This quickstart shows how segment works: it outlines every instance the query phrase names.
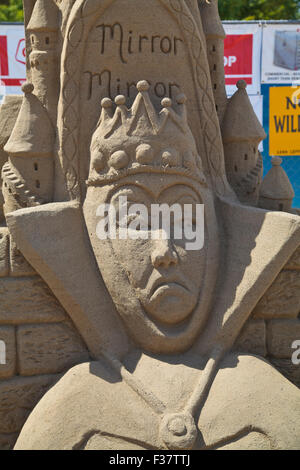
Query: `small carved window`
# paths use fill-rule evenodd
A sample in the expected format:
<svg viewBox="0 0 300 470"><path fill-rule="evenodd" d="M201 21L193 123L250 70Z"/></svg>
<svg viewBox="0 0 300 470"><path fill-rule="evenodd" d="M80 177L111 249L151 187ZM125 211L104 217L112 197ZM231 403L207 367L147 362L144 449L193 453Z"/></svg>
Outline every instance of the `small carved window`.
<svg viewBox="0 0 300 470"><path fill-rule="evenodd" d="M214 90L218 89L217 88L217 84L214 84Z"/></svg>
<svg viewBox="0 0 300 470"><path fill-rule="evenodd" d="M36 188L39 189L40 189L40 181L38 180L36 180Z"/></svg>
<svg viewBox="0 0 300 470"><path fill-rule="evenodd" d="M245 161L249 160L248 159L248 154L245 154L244 157Z"/></svg>
<svg viewBox="0 0 300 470"><path fill-rule="evenodd" d="M214 64L213 69L215 72L217 70L217 66L218 65Z"/></svg>
<svg viewBox="0 0 300 470"><path fill-rule="evenodd" d="M32 44L34 44L35 40L34 36L32 36L31 39Z"/></svg>
<svg viewBox="0 0 300 470"><path fill-rule="evenodd" d="M283 211L283 205L281 202L279 205L279 211Z"/></svg>
<svg viewBox="0 0 300 470"><path fill-rule="evenodd" d="M37 171L38 171L38 163L34 163L34 170Z"/></svg>
<svg viewBox="0 0 300 470"><path fill-rule="evenodd" d="M216 47L214 44L212 47L212 52L216 52Z"/></svg>
<svg viewBox="0 0 300 470"><path fill-rule="evenodd" d="M50 43L50 38L48 37L46 37L45 40L46 45L49 45Z"/></svg>
<svg viewBox="0 0 300 470"><path fill-rule="evenodd" d="M238 173L238 168L236 164L234 167L236 173L237 171Z"/></svg>

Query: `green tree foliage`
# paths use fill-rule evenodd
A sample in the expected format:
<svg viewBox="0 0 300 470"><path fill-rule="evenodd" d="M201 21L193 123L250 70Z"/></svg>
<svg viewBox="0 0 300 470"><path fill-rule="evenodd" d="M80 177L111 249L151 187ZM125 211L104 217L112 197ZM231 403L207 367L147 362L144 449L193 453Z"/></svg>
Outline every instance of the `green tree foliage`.
<svg viewBox="0 0 300 470"><path fill-rule="evenodd" d="M219 0L219 5L220 15L223 20L295 20L300 18L300 0Z"/></svg>
<svg viewBox="0 0 300 470"><path fill-rule="evenodd" d="M221 18L225 20L257 20L261 19L268 20L278 20L282 19L293 20L300 18L300 0L219 0L219 7ZM14 22L15 21L23 21L23 15L22 0L0 0L0 21Z"/></svg>
<svg viewBox="0 0 300 470"><path fill-rule="evenodd" d="M22 22L24 17L23 16L23 7L22 0L0 0L0 21L5 22Z"/></svg>

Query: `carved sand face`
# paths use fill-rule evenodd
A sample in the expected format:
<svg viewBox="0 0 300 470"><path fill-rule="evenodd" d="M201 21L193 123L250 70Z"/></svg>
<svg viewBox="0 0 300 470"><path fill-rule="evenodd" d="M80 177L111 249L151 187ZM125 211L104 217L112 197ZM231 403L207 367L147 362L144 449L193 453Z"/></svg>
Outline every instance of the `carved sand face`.
<svg viewBox="0 0 300 470"><path fill-rule="evenodd" d="M157 193L142 185L125 185L119 188L113 195L110 201L116 208L117 216L120 204L123 198L127 198L127 212L136 204L143 202L148 211L149 217L147 221L148 230L143 230L145 239L129 240L120 239L120 232L123 228L118 228L116 240L112 240L112 247L114 255L127 275L129 281L134 290L137 297L150 318L160 323L174 325L186 320L197 304L205 262L204 250L191 251L186 249L186 244L189 240L179 238L174 231L174 223L172 219L170 239L163 239L163 225L156 231L151 226L151 208L153 204L166 204L170 207L174 204L180 204L184 213L184 205L189 204L193 206L193 213L196 214L196 205L203 203L197 194L192 188L185 185L177 184L169 187L160 187ZM128 216L125 225L130 224L133 216Z"/></svg>
<svg viewBox="0 0 300 470"><path fill-rule="evenodd" d="M101 187L89 187L84 205L84 215L93 250L104 281L117 309L134 341L145 349L154 352L169 353L187 349L193 342L205 324L208 314L215 282L218 253L217 227L211 194L206 187L199 191L200 185L190 182L186 177L146 174L124 178L121 182ZM100 203L113 204L118 211L120 198L126 196L129 208L132 204L142 203L150 210L151 204L200 204L204 203L206 216L210 219L206 227L204 248L200 250L186 250L186 239L178 239L173 236L171 227L171 239L154 239L150 236L146 239L120 239L118 227L115 240L100 240L96 234L96 227L99 220L95 215Z"/></svg>

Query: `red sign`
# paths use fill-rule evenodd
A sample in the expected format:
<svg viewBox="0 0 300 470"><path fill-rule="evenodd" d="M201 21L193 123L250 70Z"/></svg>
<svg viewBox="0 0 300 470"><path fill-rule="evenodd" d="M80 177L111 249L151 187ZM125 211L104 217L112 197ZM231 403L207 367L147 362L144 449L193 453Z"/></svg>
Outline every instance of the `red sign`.
<svg viewBox="0 0 300 470"><path fill-rule="evenodd" d="M18 44L16 53L15 57L16 61L22 64L26 65L26 46L25 39L20 39Z"/></svg>
<svg viewBox="0 0 300 470"><path fill-rule="evenodd" d="M9 74L8 57L7 40L7 36L0 36L0 75L3 76L8 76Z"/></svg>
<svg viewBox="0 0 300 470"><path fill-rule="evenodd" d="M245 80L248 85L252 85L253 81L253 34L240 34L232 35L228 34L225 40L225 44L224 63L225 69L226 85L235 85L237 81L241 79Z"/></svg>
<svg viewBox="0 0 300 470"><path fill-rule="evenodd" d="M5 92L18 93L21 91L21 87L25 80L26 72L25 66L26 64L26 48L23 27L17 27L15 26L11 27L5 26L1 29L4 31L0 35L0 86L6 88ZM7 86L9 90L8 92Z"/></svg>

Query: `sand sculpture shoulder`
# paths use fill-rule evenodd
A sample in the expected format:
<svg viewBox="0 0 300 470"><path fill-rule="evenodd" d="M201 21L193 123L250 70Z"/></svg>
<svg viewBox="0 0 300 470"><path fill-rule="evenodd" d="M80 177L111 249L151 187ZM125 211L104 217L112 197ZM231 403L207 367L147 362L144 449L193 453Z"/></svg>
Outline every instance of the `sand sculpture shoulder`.
<svg viewBox="0 0 300 470"><path fill-rule="evenodd" d="M46 394L27 422L18 440L17 448L46 449L84 450L111 449L121 450L168 449L163 440L164 434L159 417L135 390L124 381L120 381L119 377L107 363L101 361L77 366L69 371L60 382ZM209 395L197 421L198 435L193 449L256 450L298 449L297 423L299 419L299 390L261 358L247 355L230 354L224 359L216 376ZM188 369L183 371L183 366L178 364L171 367L148 357L143 357L139 367L144 369L143 374L150 373L149 382L154 382L152 389L165 388L165 394L169 395L169 404L180 403L192 389L197 371L189 368L198 361L191 357ZM178 391L173 387L179 372L185 385L177 385ZM156 382L153 370L161 377L168 374L168 380ZM179 425L174 418L170 426L172 430ZM274 403L277 403L278 411L274 413ZM282 422L286 423L283 431L281 426ZM110 409L114 409L113 416Z"/></svg>

